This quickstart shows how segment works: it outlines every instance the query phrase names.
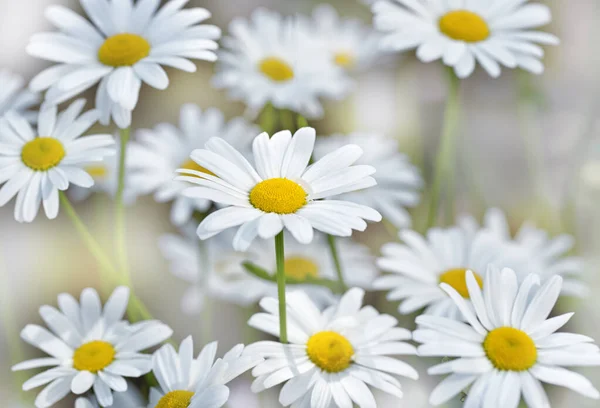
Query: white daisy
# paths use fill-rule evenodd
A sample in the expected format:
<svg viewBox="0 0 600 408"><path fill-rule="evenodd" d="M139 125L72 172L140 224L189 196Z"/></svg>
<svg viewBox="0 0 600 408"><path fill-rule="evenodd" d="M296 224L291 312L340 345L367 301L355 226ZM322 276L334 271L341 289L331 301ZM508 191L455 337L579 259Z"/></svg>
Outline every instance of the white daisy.
<svg viewBox="0 0 600 408"><path fill-rule="evenodd" d="M323 97L340 99L349 91L351 82L342 69L334 64L329 55L318 43L315 38L315 33L310 31L297 18L289 17L285 18L274 12L259 8L252 15L250 20L234 19L229 26L230 36L223 39L224 50L219 53L219 61L213 83L216 87L227 89L233 99L243 101L255 115L268 103L272 103L276 108L289 109L311 118L322 116L323 110L319 98Z"/></svg>
<svg viewBox="0 0 600 408"><path fill-rule="evenodd" d="M541 61L545 51L537 44L548 45L555 45L559 43L557 36L534 30L551 22L550 9L545 5L530 2L526 0L462 1L430 0L426 1L408 0L381 0L373 5L375 27L385 34L379 46L384 50L400 52L417 48L417 57L424 62L430 62L441 58L446 65L453 67L458 77L463 78L468 77L474 70L477 61L491 77L499 77L502 67L513 68L519 67L536 74L543 73L544 67Z"/></svg>
<svg viewBox="0 0 600 408"><path fill-rule="evenodd" d="M126 392L117 392L113 393L113 403L110 408L143 408L146 404L139 390L132 384L128 382ZM92 395L91 396L78 398L75 402L75 408L99 408L96 398Z"/></svg>
<svg viewBox="0 0 600 408"><path fill-rule="evenodd" d="M223 139L213 138L206 143L206 148L192 152L191 159L215 175L184 169L179 171L189 176L177 178L198 185L183 192L187 197L208 199L228 206L207 216L200 224L197 231L199 237L204 240L232 227L241 225L233 241L234 249L245 251L257 236L266 239L272 238L285 228L302 244L310 243L313 238L313 228L332 235L341 236L350 236L353 230L365 230L367 225L364 220L381 221L381 214L367 206L340 200L322 200L344 193L373 186L376 182L371 176L375 171L374 167L363 165L352 166L362 154L362 149L355 145L348 145L331 153L308 167L315 141L315 129L302 127L293 137L289 131L279 132L270 137L265 132L255 138L253 144L253 153L256 169L237 151Z"/></svg>
<svg viewBox="0 0 600 408"><path fill-rule="evenodd" d="M381 315L371 306L362 306L363 290L355 288L348 291L337 304L321 313L303 292L291 292L288 297L287 307L289 344L270 341L261 341L248 346L246 352L258 354L266 359L264 363L258 364L252 373L256 378L252 386L254 393L285 383L279 395L279 401L283 406L302 407L351 407L353 403L362 408L377 406L368 385L399 397L403 396L399 382L394 376L404 376L414 379L418 379L418 373L410 365L389 356L396 355L415 354L415 347L403 341L412 339L410 331L396 326L398 320L388 315ZM274 298L266 298L261 301L261 307L267 312L254 315L249 322L251 326L275 336L279 336L278 301Z"/></svg>
<svg viewBox="0 0 600 408"><path fill-rule="evenodd" d="M349 135L336 135L318 138L315 147L315 158L318 159L335 150L349 143L359 145L365 152L357 163L372 165L376 170L377 185L371 189L352 192L344 195L344 199L366 205L376 209L395 226L399 228L409 227L411 223L411 217L405 207L415 207L419 202L420 196L419 191L423 183L419 170L411 164L406 156L398 151L398 141L377 134L361 133L353 133Z"/></svg>
<svg viewBox="0 0 600 408"><path fill-rule="evenodd" d="M14 111L23 116L30 122L34 122L37 118L37 113L29 110L40 102L40 95L25 89L25 80L19 75L13 73L3 68L0 72L0 84L2 84L0 91L0 117L9 111Z"/></svg>
<svg viewBox="0 0 600 408"><path fill-rule="evenodd" d="M263 360L259 356L243 354L244 346L240 344L234 347L221 358L215 359L217 348L217 342L210 343L203 348L197 358L193 358L193 341L191 336L181 342L178 353L170 344L165 345L155 353L152 359L153 365L153 372L160 386L151 388L148 408L180 407L199 408L219 408L227 402L229 395L229 390L226 384Z"/></svg>
<svg viewBox="0 0 600 408"><path fill-rule="evenodd" d="M561 287L562 278L554 276L542 286L537 275L531 274L519 286L515 272L507 268L501 271L491 266L487 273L486 286L482 292L472 272L467 272L467 284L473 306L467 304L463 297L449 285L441 284L442 288L453 300L461 311L466 323L435 316L421 315L416 320L420 328L413 333L414 339L422 344L418 349L419 355L425 357L451 357L456 359L431 367L428 372L432 375L449 374L431 394L430 401L431 405L441 405L471 385L464 408L517 408L522 395L526 405L535 408L551 407L541 382L563 386L591 398L600 399L600 394L585 377L563 367L600 365L600 350L589 337L577 334L556 332L569 320L573 313L548 318L557 300Z"/></svg>
<svg viewBox="0 0 600 408"><path fill-rule="evenodd" d="M153 130L139 130L136 136L137 142L131 146L129 163L132 185L142 194L154 193L154 198L159 202L173 202L171 213L171 222L177 226L181 226L190 220L194 211L206 212L213 203L207 199L190 199L180 194L189 184L174 180L178 167L203 172L207 171L190 159L191 152L195 149L204 148L205 143L214 136L224 139L236 149L246 155L250 154L252 140L259 131L258 127L241 118L236 118L226 123L222 112L217 109L208 109L203 112L197 105L188 104L181 108L179 128L167 123L158 124Z"/></svg>
<svg viewBox="0 0 600 408"><path fill-rule="evenodd" d="M34 220L42 203L47 217L52 219L57 216L59 208L59 190L64 191L72 184L87 188L94 184L94 180L85 170L85 165L100 161L106 156L114 154L114 138L107 134L80 137L98 120L99 114L98 110L92 110L80 115L86 100L77 100L57 116L57 106L46 107L40 111L37 128L34 130L25 118L14 112L10 112L0 119L0 183L6 183L0 190L0 206L4 205L17 194L14 217L18 222L30 222Z"/></svg>
<svg viewBox="0 0 600 408"><path fill-rule="evenodd" d="M41 408L50 407L71 392L79 396L92 389L101 407L113 405L113 392L124 392L127 388L127 383L124 377L139 377L151 371L151 358L139 352L157 345L171 336L172 330L167 326L157 321L145 321L132 325L123 320L129 298L129 288L119 287L113 293L103 308L97 292L93 289L85 289L81 295L80 303L69 294L61 294L58 298L59 310L51 306L40 307L40 315L51 331L37 325L27 325L20 334L23 340L47 353L50 357L31 360L15 365L12 370L23 370L44 367L53 367L31 378L23 384L23 389L28 390L48 384L38 395L35 402L36 407Z"/></svg>
<svg viewBox="0 0 600 408"><path fill-rule="evenodd" d="M583 259L569 254L573 249L575 244L573 237L567 234L563 234L555 237L550 237L548 232L537 228L530 222L524 223L513 237L506 215L501 209L493 208L487 211L484 218L484 227L488 229L501 239L513 243L517 249L523 252L522 256L526 262L526 267L515 270L521 283L528 273L538 274L543 282L555 275L563 276L562 295L584 297L588 295L590 291L588 286L579 279L585 270L585 264ZM461 225L469 234L479 228L477 220L470 216L463 216L460 221Z"/></svg>
<svg viewBox="0 0 600 408"><path fill-rule="evenodd" d="M401 314L409 314L425 307L425 313L456 318L460 318L460 312L450 298L440 289L439 284L444 283L452 286L465 298L469 297L466 285L465 274L467 270L472 270L480 286L485 287L484 275L490 263L501 266L522 266L521 256L510 245L499 239L489 231L481 230L472 236L457 227L430 229L425 237L411 230L400 231L399 236L403 243L392 242L384 245L381 250L383 256L376 261L378 266L391 274L378 278L374 283L375 289L390 290L386 298L391 301L403 300L398 309Z"/></svg>
<svg viewBox="0 0 600 408"><path fill-rule="evenodd" d="M46 10L46 16L60 31L33 35L26 49L30 55L58 63L40 73L31 81L30 89L37 91L48 90L45 97L48 103L60 103L99 83L96 95L96 107L101 113L100 122L107 126L111 117L120 128L127 128L131 122L131 112L137 104L141 85L145 83L157 89L166 89L169 83L168 76L162 66L174 67L188 72L195 72L196 67L190 59L215 61L218 44L214 41L220 37L220 30L215 26L198 24L210 17L210 12L203 8L193 8L182 10L187 0L170 0L159 10L160 0L139 0L135 3L131 0L120 1L98 0L80 0L81 5L91 22L63 6L53 5Z"/></svg>

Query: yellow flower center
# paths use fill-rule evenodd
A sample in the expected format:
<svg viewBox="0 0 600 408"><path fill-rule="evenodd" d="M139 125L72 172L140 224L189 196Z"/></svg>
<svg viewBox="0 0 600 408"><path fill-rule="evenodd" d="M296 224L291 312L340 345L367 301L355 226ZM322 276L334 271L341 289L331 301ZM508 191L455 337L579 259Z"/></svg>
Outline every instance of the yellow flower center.
<svg viewBox="0 0 600 408"><path fill-rule="evenodd" d="M281 59L276 57L269 57L262 60L259 65L259 68L261 72L272 80L276 82L283 82L288 81L294 78L294 72L292 67L288 63Z"/></svg>
<svg viewBox="0 0 600 408"><path fill-rule="evenodd" d="M456 268L448 270L440 276L440 283L445 283L453 287L459 294L465 298L470 298L466 282L466 268ZM474 272L473 273L475 278L480 288L484 287L483 286L483 281L480 275Z"/></svg>
<svg viewBox="0 0 600 408"><path fill-rule="evenodd" d="M149 55L151 47L149 42L138 34L120 33L107 38L98 50L98 59L105 65L116 67L127 66L131 66Z"/></svg>
<svg viewBox="0 0 600 408"><path fill-rule="evenodd" d="M26 143L23 147L21 153L22 162L28 167L36 171L45 171L58 165L66 155L62 142L52 137L38 137Z"/></svg>
<svg viewBox="0 0 600 408"><path fill-rule="evenodd" d="M85 170L92 178L97 179L104 179L108 175L108 171L106 167L101 165L95 165L93 166L89 166L85 167Z"/></svg>
<svg viewBox="0 0 600 408"><path fill-rule="evenodd" d="M113 346L109 343L102 341L92 341L81 346L74 352L73 361L73 366L76 370L83 371L88 371L95 373L102 370L110 365L115 359L116 352Z"/></svg>
<svg viewBox="0 0 600 408"><path fill-rule="evenodd" d="M338 52L340 53L335 54L334 59L335 64L341 67L346 68L351 68L355 63L355 56L348 52Z"/></svg>
<svg viewBox="0 0 600 408"><path fill-rule="evenodd" d="M304 280L309 277L317 277L319 268L317 264L311 260L311 259L299 256L290 256L285 259L284 267L286 276L298 280Z"/></svg>
<svg viewBox="0 0 600 408"><path fill-rule="evenodd" d="M467 42L477 42L482 41L488 38L490 34L489 26L483 18L477 14L466 10L456 10L447 13L439 19L439 27L441 32L452 39Z"/></svg>
<svg viewBox="0 0 600 408"><path fill-rule="evenodd" d="M191 399L194 395L194 393L190 391L179 390L175 391L172 391L163 396L159 401L155 408L187 408L190 404Z"/></svg>
<svg viewBox="0 0 600 408"><path fill-rule="evenodd" d="M524 331L510 327L500 327L489 332L484 341L483 346L487 356L491 362L498 370L521 371L525 371L535 365L537 358L537 349L533 340Z"/></svg>
<svg viewBox="0 0 600 408"><path fill-rule="evenodd" d="M287 214L294 213L306 204L306 193L302 187L295 182L285 178L275 178L261 181L251 190L249 198L252 205L257 208L265 212L270 213Z"/></svg>
<svg viewBox="0 0 600 408"><path fill-rule="evenodd" d="M201 166L191 159L186 160L181 166L181 168L189 170L192 170L207 174L209 175L216 176L214 173ZM187 174L187 176L198 177L193 175Z"/></svg>
<svg viewBox="0 0 600 408"><path fill-rule="evenodd" d="M350 342L343 336L335 332L329 331L324 331L315 334L308 339L307 346L307 353L311 361L322 370L331 373L336 373L346 370L352 362L352 358L354 354L354 350Z"/></svg>

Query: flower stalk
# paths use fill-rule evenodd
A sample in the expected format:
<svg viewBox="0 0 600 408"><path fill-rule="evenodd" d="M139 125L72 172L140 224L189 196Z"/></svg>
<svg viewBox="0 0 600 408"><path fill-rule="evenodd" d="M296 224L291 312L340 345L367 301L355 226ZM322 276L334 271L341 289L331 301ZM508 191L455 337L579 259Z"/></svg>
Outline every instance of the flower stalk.
<svg viewBox="0 0 600 408"><path fill-rule="evenodd" d="M277 280L278 295L279 305L280 341L285 344L288 343L287 332L286 300L286 283L284 249L284 233L282 230L275 238L276 263L277 267L277 272L276 274Z"/></svg>

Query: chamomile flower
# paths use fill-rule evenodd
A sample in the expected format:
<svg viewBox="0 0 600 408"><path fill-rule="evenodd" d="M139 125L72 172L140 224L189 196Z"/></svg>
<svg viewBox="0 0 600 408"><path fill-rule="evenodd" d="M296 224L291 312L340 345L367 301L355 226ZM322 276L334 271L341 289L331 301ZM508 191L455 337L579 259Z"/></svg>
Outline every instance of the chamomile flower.
<svg viewBox="0 0 600 408"><path fill-rule="evenodd" d="M107 134L80 137L97 121L99 114L97 110L92 110L80 115L86 100L77 100L63 112L57 115L57 106L46 106L39 114L37 129L33 129L24 117L14 112L10 112L0 119L0 183L5 183L0 190L0 207L17 195L14 216L18 222L33 222L42 204L48 218L53 219L57 216L59 209L59 190L64 192L71 184L85 188L93 186L94 180L85 170L85 166L100 161L106 156L114 154L114 138Z"/></svg>
<svg viewBox="0 0 600 408"><path fill-rule="evenodd" d="M117 392L113 393L113 403L110 408L143 408L146 404L139 390L132 384L128 381L126 392ZM99 408L99 406L96 398L92 395L92 396L78 398L75 402L75 408Z"/></svg>
<svg viewBox="0 0 600 408"><path fill-rule="evenodd" d="M470 386L464 408L500 407L505 408L517 408L522 395L526 404L531 407L550 407L550 402L540 382L563 386L588 397L600 399L600 392L583 376L564 367L600 365L600 351L591 338L579 334L556 332L572 317L572 313L548 318L560 293L562 278L556 275L541 286L538 275L531 274L519 286L515 272L507 268L500 271L491 266L487 273L486 286L482 292L473 272L467 271L467 286L473 306L467 303L461 294L449 285L442 283L441 287L452 299L463 315L465 323L437 316L421 315L416 321L420 328L413 333L414 340L422 344L418 349L419 355L425 357L450 357L454 359L430 368L428 372L433 375L450 374L431 392L430 401L431 405L440 405Z"/></svg>
<svg viewBox="0 0 600 408"><path fill-rule="evenodd" d="M140 194L154 193L155 200L159 202L173 202L171 212L171 222L177 226L181 226L190 220L195 211L204 212L208 210L212 203L209 199L191 199L180 194L188 185L175 179L177 169L182 168L206 173L208 171L190 159L191 152L195 149L203 148L206 142L213 137L223 138L239 151L246 155L250 154L253 137L259 132L258 128L242 118L236 118L226 123L222 112L217 109L208 109L203 112L197 105L187 104L182 107L180 114L179 127L165 123L160 124L151 130L139 130L136 136L137 142L131 146L129 167L132 177L132 184Z"/></svg>
<svg viewBox="0 0 600 408"><path fill-rule="evenodd" d="M247 352L265 357L265 362L257 365L252 372L256 378L252 386L254 393L285 383L279 395L279 401L283 406L302 407L350 407L353 403L361 407L375 407L376 405L370 386L399 397L402 393L399 381L394 377L401 376L417 379L419 374L409 365L390 356L416 353L415 347L405 342L411 339L410 331L396 326L397 320L391 316L380 314L370 306L362 306L363 290L355 288L348 291L337 304L321 312L302 291L293 292L288 295L287 308L289 345L273 341L261 341L248 346ZM251 326L275 336L279 336L278 311L278 301L274 298L266 298L261 301L261 307L267 312L254 315L249 322Z"/></svg>
<svg viewBox="0 0 600 408"><path fill-rule="evenodd" d="M552 237L545 231L537 228L530 222L524 223L513 237L505 214L501 209L492 208L487 211L484 218L484 227L492 232L501 239L512 243L519 250L523 252L522 256L526 262L526 267L515 270L521 283L528 273L534 273L540 276L543 282L556 275L563 276L562 295L584 297L590 293L587 285L579 279L585 268L584 260L580 257L569 255L575 244L573 237L567 234ZM478 223L473 217L465 216L460 221L461 225L468 233L472 233L479 228Z"/></svg>
<svg viewBox="0 0 600 408"><path fill-rule="evenodd" d="M349 135L336 135L318 138L315 147L315 158L320 158L333 151L349 143L358 145L365 151L358 162L360 164L370 164L377 170L374 177L377 181L377 185L371 189L354 191L343 196L346 200L370 206L376 209L395 226L399 228L409 227L411 223L411 218L405 207L413 207L418 204L420 197L419 191L422 186L423 182L418 169L410 163L407 157L398 151L398 141L377 134L361 133L353 133Z"/></svg>
<svg viewBox="0 0 600 408"><path fill-rule="evenodd" d="M389 243L384 245L381 250L383 256L377 260L377 264L382 270L392 273L377 279L374 283L375 289L390 290L386 298L391 301L403 300L398 309L401 314L409 314L425 307L425 313L456 318L460 318L460 312L451 299L440 289L439 284L444 283L450 285L464 297L469 298L465 278L466 270L472 270L479 285L485 289L484 276L489 264L495 264L501 266L519 266L522 262L520 256L505 242L487 230L481 230L471 236L458 227L449 228L431 228L425 237L411 230L403 230L398 234L403 243Z"/></svg>
<svg viewBox="0 0 600 408"><path fill-rule="evenodd" d="M34 123L37 118L37 114L29 109L38 104L41 98L39 94L32 92L25 88L25 80L19 75L13 73L3 68L0 72L0 84L2 84L0 91L0 116L10 111L15 111L29 121Z"/></svg>
<svg viewBox="0 0 600 408"><path fill-rule="evenodd" d="M324 199L348 192L373 186L377 182L370 176L376 171L373 167L365 165L352 166L362 154L362 149L355 145L348 145L328 154L308 167L315 141L315 129L302 127L294 136L288 131L278 132L270 138L265 132L254 138L253 147L254 167L237 151L223 139L213 138L208 141L205 149L194 150L191 155L192 160L213 174L185 169L179 171L188 176L178 178L196 184L183 193L191 198L208 199L227 206L210 214L200 224L196 232L202 240L208 239L229 228L240 226L233 240L234 249L245 252L258 235L264 239L272 238L285 228L302 244L311 243L314 233L313 228L332 235L341 236L350 236L353 230L365 230L367 225L365 220L380 221L382 216L370 207L342 200Z"/></svg>
<svg viewBox="0 0 600 408"><path fill-rule="evenodd" d="M291 17L285 18L274 12L259 8L252 15L250 20L236 19L231 22L229 27L230 35L223 40L225 49L220 52L217 70L213 83L217 88L227 89L233 99L243 101L251 112L256 114L268 103L272 103L276 108L289 109L311 118L322 116L323 110L319 99L323 97L339 99L349 91L351 82L342 69L334 64L329 55L317 42L314 33L307 29L298 19Z"/></svg>
<svg viewBox="0 0 600 408"><path fill-rule="evenodd" d="M107 126L111 117L120 128L127 128L131 122L131 112L137 105L141 84L145 83L157 89L166 89L170 83L163 66L173 67L189 72L195 72L196 67L190 59L215 61L218 44L214 41L220 37L220 30L215 26L198 24L210 17L210 12L203 8L182 9L187 0L173 0L166 2L159 10L160 2L156 0L121 1L95 0L79 0L90 22L64 6L52 5L46 11L46 16L60 31L33 35L26 49L30 55L58 63L40 73L32 80L30 88L35 91L46 91L46 102L54 104L67 100L99 83L96 95L96 107L101 113L100 122Z"/></svg>
<svg viewBox="0 0 600 408"><path fill-rule="evenodd" d="M537 44L548 45L555 45L560 42L556 36L535 30L551 21L551 14L548 6L526 0L515 1L511 0L456 2L449 2L445 0L434 0L423 2L412 0L381 0L372 5L375 16L375 27L385 34L379 45L383 50L400 52L415 49L418 58L425 63L441 59L444 64L454 68L456 75L461 78L471 76L478 62L491 77L499 77L502 67L513 68L519 67L536 74L543 73L544 67L541 61L545 51Z"/></svg>
<svg viewBox="0 0 600 408"><path fill-rule="evenodd" d="M178 353L170 344L165 345L154 354L152 360L153 372L160 386L150 389L150 400L147 408L185 407L194 408L219 408L227 402L229 395L229 390L226 384L260 362L262 358L257 356L244 354L244 346L240 344L234 347L221 358L215 359L217 348L217 342L210 343L203 348L197 358L193 358L193 341L191 336L181 342Z"/></svg>
<svg viewBox="0 0 600 408"><path fill-rule="evenodd" d="M129 290L125 287L118 287L103 308L97 292L93 289L85 289L81 295L80 303L69 294L61 294L58 298L59 310L51 306L40 307L40 314L50 331L38 325L27 325L20 334L23 340L47 353L50 357L31 360L15 365L12 370L23 370L44 367L53 367L27 380L23 385L24 391L42 386L46 386L38 395L35 402L37 408L50 407L70 393L81 395L92 389L101 407L113 405L113 392L124 392L127 388L126 377L139 377L151 371L151 357L139 352L158 344L171 336L172 331L168 326L156 321L145 321L132 325L123 320L129 298Z"/></svg>

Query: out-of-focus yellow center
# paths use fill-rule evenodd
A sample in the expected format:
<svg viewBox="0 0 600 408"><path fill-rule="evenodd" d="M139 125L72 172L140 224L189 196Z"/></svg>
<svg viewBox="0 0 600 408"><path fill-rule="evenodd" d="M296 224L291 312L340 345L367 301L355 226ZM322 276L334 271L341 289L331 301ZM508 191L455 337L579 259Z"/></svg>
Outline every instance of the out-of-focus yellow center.
<svg viewBox="0 0 600 408"><path fill-rule="evenodd" d="M108 174L108 170L105 166L101 165L92 165L94 166L89 166L85 167L85 171L93 178L97 180L106 178Z"/></svg>
<svg viewBox="0 0 600 408"><path fill-rule="evenodd" d="M351 68L355 63L355 59L354 55L348 52L340 52L336 54L335 53L334 60L335 64L341 67L346 68Z"/></svg>
<svg viewBox="0 0 600 408"><path fill-rule="evenodd" d="M518 329L510 327L500 327L489 332L484 341L483 346L488 358L497 370L524 371L534 366L537 360L537 349L533 340L524 332Z"/></svg>
<svg viewBox="0 0 600 408"><path fill-rule="evenodd" d="M105 65L116 67L127 66L131 66L149 55L151 47L149 42L145 39L137 34L125 33L120 33L107 38L98 50L98 59Z"/></svg>
<svg viewBox="0 0 600 408"><path fill-rule="evenodd" d="M469 269L463 268L456 268L448 270L440 276L440 283L445 283L453 287L459 294L465 298L470 298L466 282L466 271ZM472 272L480 288L484 287L483 286L483 281L480 275L474 272Z"/></svg>
<svg viewBox="0 0 600 408"><path fill-rule="evenodd" d="M264 59L260 62L259 67L260 71L266 76L272 80L276 82L283 82L288 81L294 78L294 72L292 67L288 63L281 59L276 57L269 57Z"/></svg>
<svg viewBox="0 0 600 408"><path fill-rule="evenodd" d="M475 13L467 10L456 10L447 13L439 19L439 25L440 31L447 36L455 40L470 42L477 42L482 41L488 38L490 34L490 30L488 24L482 17Z"/></svg>
<svg viewBox="0 0 600 408"><path fill-rule="evenodd" d="M311 361L318 367L324 371L331 373L337 373L345 370L352 364L352 358L354 354L354 350L350 342L343 336L335 332L329 331L323 331L315 334L310 337L307 343L307 353Z"/></svg>
<svg viewBox="0 0 600 408"><path fill-rule="evenodd" d="M176 391L172 391L163 396L159 401L155 408L187 408L190 404L191 400L194 395L191 391L178 390Z"/></svg>
<svg viewBox="0 0 600 408"><path fill-rule="evenodd" d="M317 277L319 269L317 264L315 262L308 258L300 256L290 256L285 258L284 267L286 276L298 280L304 280L309 277Z"/></svg>
<svg viewBox="0 0 600 408"><path fill-rule="evenodd" d="M306 204L306 193L302 187L297 183L285 178L271 178L263 181L257 184L251 191L249 196L250 202L254 207L268 213L289 214L294 213Z"/></svg>
<svg viewBox="0 0 600 408"><path fill-rule="evenodd" d="M92 341L81 346L74 352L73 359L73 366L76 370L83 371L88 371L94 373L102 370L110 365L115 359L116 352L113 346L109 343L102 341Z"/></svg>
<svg viewBox="0 0 600 408"><path fill-rule="evenodd" d="M55 138L49 137L38 137L26 143L23 147L21 153L22 162L28 167L36 171L45 171L58 165L65 156L66 152L61 142Z"/></svg>
<svg viewBox="0 0 600 408"><path fill-rule="evenodd" d="M193 160L191 159L186 160L180 167L184 169L198 171L198 172L207 174L212 176L216 176L214 173L209 170L198 164ZM194 175L186 174L187 176L198 177L200 177Z"/></svg>

